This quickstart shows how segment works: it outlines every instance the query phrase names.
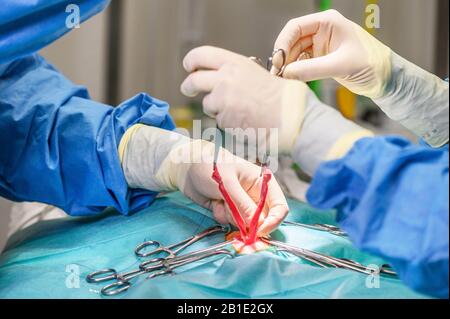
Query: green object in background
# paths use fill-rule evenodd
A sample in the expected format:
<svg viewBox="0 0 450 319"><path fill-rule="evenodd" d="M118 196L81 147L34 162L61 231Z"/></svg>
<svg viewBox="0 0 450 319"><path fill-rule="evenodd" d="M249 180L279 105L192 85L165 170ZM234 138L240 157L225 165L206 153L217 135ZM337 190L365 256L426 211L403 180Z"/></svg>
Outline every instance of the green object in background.
<svg viewBox="0 0 450 319"><path fill-rule="evenodd" d="M313 82L309 82L308 84L313 91L315 92L316 96L320 98L321 96L322 91L321 90L322 88L321 81L311 81ZM320 0L318 5L320 11L324 11L328 10L332 8L332 0Z"/></svg>
<svg viewBox="0 0 450 319"><path fill-rule="evenodd" d="M316 96L320 98L321 96L321 91L322 85L321 81L310 81L312 82L308 82L308 84L311 89L311 90L315 92Z"/></svg>
<svg viewBox="0 0 450 319"><path fill-rule="evenodd" d="M332 0L320 0L319 7L320 10L323 11L330 9L331 9L332 5Z"/></svg>

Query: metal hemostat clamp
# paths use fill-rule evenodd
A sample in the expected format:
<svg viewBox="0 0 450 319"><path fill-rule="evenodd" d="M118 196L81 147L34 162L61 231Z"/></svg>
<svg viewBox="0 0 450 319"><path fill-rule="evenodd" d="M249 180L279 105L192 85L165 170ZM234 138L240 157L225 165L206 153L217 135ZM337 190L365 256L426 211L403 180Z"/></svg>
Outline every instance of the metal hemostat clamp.
<svg viewBox="0 0 450 319"><path fill-rule="evenodd" d="M135 254L139 257L146 257L158 255L162 254L166 256L165 258L172 257L172 258L185 249L195 243L209 236L219 233L226 233L229 231L229 227L219 226L214 226L205 230L200 233L190 237L180 242L164 247L160 242L152 240L147 241L137 246L135 250ZM153 247L151 251L143 252L149 247Z"/></svg>
<svg viewBox="0 0 450 319"><path fill-rule="evenodd" d="M209 228L196 235L190 237L180 242L168 246L164 246L156 241L150 240L138 245L135 250L135 255L141 258L152 256L158 256L149 260L140 263L138 269L120 273L113 268L109 268L93 272L87 275L86 280L89 283L98 283L111 281L113 282L103 287L100 292L105 296L111 296L119 294L127 290L131 287L131 280L142 275L148 275L145 279L149 279L168 274L172 274L174 269L207 259L216 256L223 256L234 257L234 254L229 250L224 248L232 245L234 241L228 241L195 251L181 255L179 253L204 238L220 233L227 233L230 227L221 226L217 225ZM149 247L153 247L153 250L142 252Z"/></svg>
<svg viewBox="0 0 450 319"><path fill-rule="evenodd" d="M354 271L368 275L379 274L383 274L395 277L397 276L396 272L392 270L390 266L384 265L376 269L369 267L363 265L355 261L348 259L343 259L325 255L320 253L301 248L295 247L288 244L273 240L267 239L261 239L266 243L275 247L280 251L284 251L315 264L325 268L326 267L340 268Z"/></svg>
<svg viewBox="0 0 450 319"><path fill-rule="evenodd" d="M334 235L344 237L348 237L348 234L340 229L339 227L333 225L323 224L311 224L313 225L288 221L284 221L283 220L282 225L291 226L295 226L307 228L325 232L327 232Z"/></svg>

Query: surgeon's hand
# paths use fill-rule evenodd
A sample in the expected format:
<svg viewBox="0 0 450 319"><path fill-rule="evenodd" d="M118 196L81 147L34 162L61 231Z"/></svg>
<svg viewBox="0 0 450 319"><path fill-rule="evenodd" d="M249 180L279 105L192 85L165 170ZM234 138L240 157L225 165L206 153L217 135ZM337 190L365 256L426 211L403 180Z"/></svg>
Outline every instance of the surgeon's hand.
<svg viewBox="0 0 450 319"><path fill-rule="evenodd" d="M127 131L120 144L119 151L126 179L130 188L139 188L157 191L170 191L179 189L188 197L198 204L212 211L216 220L223 224L235 224L230 211L224 203L216 182L212 179L214 152L214 144L201 140L192 140L179 134L154 127L142 125L136 125ZM226 150L222 150L219 157L218 167L225 186L248 226L255 211L259 198L262 180L260 176L261 168L233 155ZM269 189L266 204L260 221L259 236L266 235L276 229L288 213L288 206L285 198L276 180L272 178L269 184Z"/></svg>
<svg viewBox="0 0 450 319"><path fill-rule="evenodd" d="M190 73L181 86L182 93L187 96L193 97L200 93L206 93L203 103L203 109L206 114L216 119L220 128L240 128L244 129L251 128L278 129L279 149L284 152L290 151L299 132L302 123L305 100L305 95L307 88L305 84L298 81L289 81L269 75L270 73L247 57L217 47L203 46L195 49L188 53L183 62L184 68Z"/></svg>
<svg viewBox="0 0 450 319"><path fill-rule="evenodd" d="M287 64L282 77L307 81L329 78L333 78L352 91L357 94L366 96L370 98L379 98L383 96L385 88L391 76L391 50L359 26L334 10L329 10L324 12L308 15L289 21L279 35L274 45L274 49L283 49L286 53ZM283 60L281 51L274 57L272 73L276 74L282 67Z"/></svg>
<svg viewBox="0 0 450 319"><path fill-rule="evenodd" d="M228 223L235 224L228 206L223 201L216 182L211 178L213 165L214 145L208 142L193 141L190 146L184 146L184 152L191 153L187 149L202 147L203 159L201 163L183 164L178 168L184 173L179 174L178 188L187 196L202 206L211 209L216 220L223 224ZM236 205L248 226L256 210L260 195L262 185L261 168L251 163L233 155L226 150L222 150L219 158L218 167L225 186ZM260 222L260 227L258 232L259 236L267 235L279 226L288 213L288 208L286 200L280 187L273 177L269 183L269 190L266 203Z"/></svg>

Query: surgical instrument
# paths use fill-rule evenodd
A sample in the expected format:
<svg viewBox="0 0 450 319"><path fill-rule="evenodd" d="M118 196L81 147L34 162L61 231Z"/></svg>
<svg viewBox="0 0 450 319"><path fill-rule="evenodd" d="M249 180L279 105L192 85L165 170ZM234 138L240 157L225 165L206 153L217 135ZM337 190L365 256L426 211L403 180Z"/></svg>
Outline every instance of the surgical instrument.
<svg viewBox="0 0 450 319"><path fill-rule="evenodd" d="M164 258L156 258L152 260L159 261L163 259L176 257L175 256L179 253L191 245L201 240L206 237L219 233L227 233L229 230L229 228L224 226L214 226L205 230L200 233L190 237L180 242L171 245L166 247L159 242L154 240L148 240L137 246L135 250L135 254L139 257L146 257L160 255L165 255ZM154 249L146 252L142 252L149 247L154 247Z"/></svg>
<svg viewBox="0 0 450 319"><path fill-rule="evenodd" d="M397 274L386 265L376 269L374 268L365 266L359 263L349 259L342 259L334 257L329 256L319 253L305 249L292 246L288 244L273 240L263 238L262 241L266 242L266 243L278 248L281 251L285 251L322 267L330 267L346 269L351 270L368 275L376 273L384 274L392 276L397 276Z"/></svg>
<svg viewBox="0 0 450 319"><path fill-rule="evenodd" d="M233 258L234 257L233 253L226 249L219 249L217 250L211 251L203 254L199 254L188 258L180 258L180 262L174 262L170 260L166 260L163 262L164 266L164 269L154 273L151 273L147 278L149 279L164 275L173 273L173 269L191 263L202 260L209 257L220 255L227 255Z"/></svg>
<svg viewBox="0 0 450 319"><path fill-rule="evenodd" d="M294 222L288 221L283 221L282 225L291 226L297 226L316 230L330 233L337 236L346 237L348 236L348 234L340 229L339 227L332 225L316 223L318 224L312 224L312 225Z"/></svg>
<svg viewBox="0 0 450 319"><path fill-rule="evenodd" d="M261 165L261 172L260 176L264 179L263 180L261 188L260 196L257 208L251 220L246 244L253 244L256 240L258 225L259 220L266 201L268 190L268 183L270 182L272 175L268 167L268 156L266 153L264 159Z"/></svg>
<svg viewBox="0 0 450 319"><path fill-rule="evenodd" d="M273 65L273 60L276 54L280 52L281 52L282 56L282 65L280 69L275 75L279 77L282 77L285 69L286 67L287 57L286 53L284 49L277 49L272 52L272 56L268 59L267 66L267 70L270 71Z"/></svg>
<svg viewBox="0 0 450 319"><path fill-rule="evenodd" d="M216 128L215 149L212 178L218 183L219 190L230 210L234 221L239 230L241 239L246 245L250 245L254 243L256 239L259 218L265 205L268 191L268 184L271 180L272 174L268 168L267 161L268 156L266 154L261 167L261 172L262 182L260 196L258 204L252 219L248 228L244 220L234 202L225 187L217 165L220 150L222 146L222 140L220 130L217 126Z"/></svg>
<svg viewBox="0 0 450 319"><path fill-rule="evenodd" d="M282 66L279 71L275 74L275 76L280 77L282 77L285 69L286 68L287 56L285 50L281 49L277 49L273 51L271 56L267 59L266 65L265 67L267 71L271 71L271 69L273 65L273 60L276 54L280 53L281 51L282 57ZM260 58L252 56L251 55L250 59L259 65L264 68L263 62Z"/></svg>
<svg viewBox="0 0 450 319"><path fill-rule="evenodd" d="M341 260L348 262L359 267L364 267L364 268L372 270L372 272L379 273L396 277L397 275L397 273L393 270L391 266L387 264L384 264L380 266L375 265L367 266L362 265L362 264L350 259L346 258L342 258Z"/></svg>
<svg viewBox="0 0 450 319"><path fill-rule="evenodd" d="M114 269L110 268L105 269L97 271L91 273L87 276L86 280L91 283L95 283L113 280L122 278L129 279L134 278L134 275L142 270L152 270L150 264L154 263L156 267L160 266L166 259L161 257L161 260L157 263L151 260L144 262L139 265L139 270L134 270L120 274ZM176 262L201 255L210 253L210 252L222 249L231 244L234 241L227 241L222 243L187 254L172 258L168 259L174 259Z"/></svg>
<svg viewBox="0 0 450 319"><path fill-rule="evenodd" d="M202 249L183 255L182 255L175 257L171 257L169 256L165 258L161 258L158 260L153 259L151 260L145 261L140 264L140 268L143 269L149 268L150 265L163 261L176 258L177 261L195 257L222 249L223 249L227 246L233 244L234 240L230 240Z"/></svg>
<svg viewBox="0 0 450 319"><path fill-rule="evenodd" d="M116 281L103 287L100 291L102 295L109 296L116 295L127 290L131 287L130 281L137 277L146 274L150 275L145 279L150 279L159 276L172 273L174 269L183 266L211 257L221 255L227 255L233 258L233 254L228 250L223 248L233 243L233 241L228 241L187 254L173 257L162 258L158 261L152 260L141 263L137 269L122 273L117 272L115 269L110 268L90 273L86 278L86 281L90 283L97 283L111 281Z"/></svg>
<svg viewBox="0 0 450 319"><path fill-rule="evenodd" d="M268 185L272 177L272 174L267 165L268 154L266 153L261 166L261 174L262 182L260 195L257 207L248 227L245 222L231 197L226 189L218 168L218 163L219 153L222 146L222 135L219 127L216 124L215 148L212 179L218 184L219 190L232 215L234 221L239 230L242 241L247 245L254 244L256 240L258 227L258 222L265 205L268 192ZM273 52L272 57L268 59L266 67L269 71L274 55L281 51L283 55L283 65L286 61L286 54L284 50L280 49ZM263 67L261 59L254 57L250 57L250 59ZM282 72L276 75L281 76Z"/></svg>
<svg viewBox="0 0 450 319"><path fill-rule="evenodd" d="M282 61L281 67L275 75L275 76L279 77L283 77L284 72L287 66L288 66L287 62L287 57L286 53L284 49L275 49L273 52L271 57L269 57L266 68L270 72L273 66L273 60L276 54L280 53L281 51L282 57ZM307 59L311 59L311 55L309 52L303 51L299 56L296 61L306 60ZM258 63L262 65L263 64L258 62Z"/></svg>
<svg viewBox="0 0 450 319"><path fill-rule="evenodd" d="M212 177L216 182L218 184L219 190L223 197L231 212L234 221L240 232L241 236L245 239L246 231L246 224L234 202L231 198L225 187L221 176L218 169L218 165L219 154L222 147L222 134L220 128L216 124L215 149L214 153L213 172Z"/></svg>

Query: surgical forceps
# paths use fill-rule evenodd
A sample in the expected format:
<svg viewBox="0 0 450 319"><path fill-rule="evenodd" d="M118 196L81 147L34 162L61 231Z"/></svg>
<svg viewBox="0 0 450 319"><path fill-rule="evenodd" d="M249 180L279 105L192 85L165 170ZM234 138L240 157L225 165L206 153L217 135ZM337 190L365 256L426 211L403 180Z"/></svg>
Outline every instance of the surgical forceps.
<svg viewBox="0 0 450 319"><path fill-rule="evenodd" d="M278 248L279 251L284 251L292 254L324 268L329 267L340 268L354 271L368 275L378 274L376 273L383 274L393 276L397 276L396 272L392 270L390 266L384 265L377 269L365 266L355 261L348 259L343 259L329 256L319 253L305 249L296 247L277 241L263 238L262 241L266 242L266 243Z"/></svg>
<svg viewBox="0 0 450 319"><path fill-rule="evenodd" d="M217 163L218 163L219 153L222 146L222 135L218 126L216 126L215 148L212 179L218 184L219 191L230 210L233 218L239 230L242 241L247 245L252 244L256 241L257 230L258 226L259 218L264 208L268 192L268 185L271 179L272 174L268 168L268 154L265 155L261 168L262 183L259 201L257 207L248 227L247 226L234 202L226 189L219 171Z"/></svg>
<svg viewBox="0 0 450 319"><path fill-rule="evenodd" d="M331 225L325 224L312 224L312 225L294 222L288 221L283 221L282 225L293 226L297 226L316 230L330 233L337 236L346 237L348 236L348 234L340 229L339 227Z"/></svg>
<svg viewBox="0 0 450 319"><path fill-rule="evenodd" d="M169 258L162 258L158 261L142 262L137 269L122 273L117 272L116 270L111 268L98 271L91 273L85 278L88 283L96 283L114 281L114 282L103 287L100 291L102 295L109 296L116 295L128 290L131 286L131 280L142 275L150 274L145 279L151 279L160 276L173 273L174 269L211 257L220 255L235 256L228 250L224 248L229 245L234 241L228 241L213 246L180 256L177 256Z"/></svg>

